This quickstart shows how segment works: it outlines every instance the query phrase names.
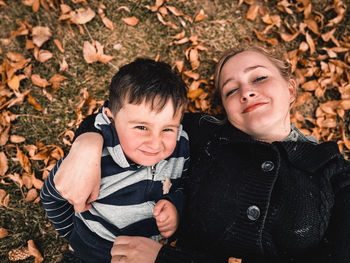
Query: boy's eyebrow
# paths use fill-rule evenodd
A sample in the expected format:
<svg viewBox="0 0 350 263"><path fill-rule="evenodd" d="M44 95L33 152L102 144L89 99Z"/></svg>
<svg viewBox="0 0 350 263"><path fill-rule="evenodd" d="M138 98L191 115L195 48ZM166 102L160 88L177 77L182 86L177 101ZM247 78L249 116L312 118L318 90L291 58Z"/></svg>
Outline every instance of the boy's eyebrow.
<svg viewBox="0 0 350 263"><path fill-rule="evenodd" d="M139 121L135 120L136 121L129 121L127 122L131 124L146 125L150 125L150 123L148 122L143 121ZM165 125L163 126L170 127L179 128L179 125L175 124L168 124L170 125Z"/></svg>
<svg viewBox="0 0 350 263"><path fill-rule="evenodd" d="M244 73L246 73L260 67L265 68L266 68L265 66L261 65L256 65L254 66L248 67L243 70ZM233 78L228 78L223 84L221 88L223 89L224 86L229 82L235 79Z"/></svg>

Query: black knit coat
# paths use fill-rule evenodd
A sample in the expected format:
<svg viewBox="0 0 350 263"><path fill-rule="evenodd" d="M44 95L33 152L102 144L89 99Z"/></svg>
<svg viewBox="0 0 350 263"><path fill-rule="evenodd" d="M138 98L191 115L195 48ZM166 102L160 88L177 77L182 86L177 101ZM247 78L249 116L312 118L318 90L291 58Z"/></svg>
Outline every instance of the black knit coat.
<svg viewBox="0 0 350 263"><path fill-rule="evenodd" d="M176 262L228 262L229 257L243 258L243 263L282 263L286 262L305 263L333 263L350 263L350 165L340 153L336 143L330 142L319 144L304 142L280 142L266 143L257 141L228 123L223 125L217 125L200 118L199 114L187 114L184 119L184 128L190 135L191 163L190 177L186 179L187 208L182 219L176 249L167 245L162 248L155 263Z"/></svg>
<svg viewBox="0 0 350 263"><path fill-rule="evenodd" d="M198 114L185 114L183 125L190 138L191 166L189 177L184 178L186 199L185 210L180 222L180 227L176 234L177 242L175 247L164 245L159 253L155 263L214 263L228 262L229 257L243 258L242 263L350 263L350 163L343 158L339 151L336 143L330 142L319 144L304 142L280 142L266 143L257 141L228 123L221 125L214 124L205 120ZM93 126L93 116L89 116L82 124L75 136L87 131L96 131Z"/></svg>

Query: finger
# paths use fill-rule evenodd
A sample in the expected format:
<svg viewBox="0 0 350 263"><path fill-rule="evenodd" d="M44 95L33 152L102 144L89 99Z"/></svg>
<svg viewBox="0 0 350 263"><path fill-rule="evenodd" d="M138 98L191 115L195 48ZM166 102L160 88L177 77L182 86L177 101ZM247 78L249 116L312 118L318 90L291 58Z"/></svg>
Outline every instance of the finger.
<svg viewBox="0 0 350 263"><path fill-rule="evenodd" d="M132 237L126 236L119 236L117 237L116 237L114 241L114 245L116 245L129 244L131 241Z"/></svg>
<svg viewBox="0 0 350 263"><path fill-rule="evenodd" d="M175 231L167 231L163 232L160 232L161 234L164 238L168 238L172 236L174 232Z"/></svg>
<svg viewBox="0 0 350 263"><path fill-rule="evenodd" d="M99 193L99 191L100 185L96 185L98 186L95 186L87 200L87 203L90 203L96 200L97 200Z"/></svg>
<svg viewBox="0 0 350 263"><path fill-rule="evenodd" d="M80 213L88 210L93 206L91 204L81 203L75 203L74 205L74 209L75 211Z"/></svg>
<svg viewBox="0 0 350 263"><path fill-rule="evenodd" d="M159 200L161 201L158 201L154 208L154 209L153 213L156 218L161 212L164 208L164 207L166 204L167 203L163 202L163 200Z"/></svg>

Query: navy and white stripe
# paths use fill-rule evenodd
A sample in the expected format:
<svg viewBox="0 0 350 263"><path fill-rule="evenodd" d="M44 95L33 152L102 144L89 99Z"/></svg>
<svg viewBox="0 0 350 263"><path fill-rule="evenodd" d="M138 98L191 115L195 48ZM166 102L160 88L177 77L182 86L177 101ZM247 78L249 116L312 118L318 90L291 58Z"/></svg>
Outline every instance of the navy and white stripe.
<svg viewBox="0 0 350 263"><path fill-rule="evenodd" d="M175 205L180 215L182 210L183 190L180 186L180 179L187 171L189 163L189 148L188 137L185 131L180 126L176 147L173 153L168 158L157 163L151 172L151 167L140 166L136 164L129 163L121 148L115 128L103 111L103 107L95 120L95 126L100 130L104 140L104 147L101 160L101 185L98 199L92 203L92 209L82 213L74 213L73 206L69 204L67 200L63 199L56 189L53 180L56 172L63 159L59 160L44 183L40 197L49 218L59 234L67 238L78 225L83 223L86 227L78 227L77 229L89 230L105 240L113 242L117 235L139 235L159 239L159 234L153 214L153 209L156 202L161 199L167 199ZM171 179L172 186L168 195L163 195L163 183L167 176ZM87 230L78 234L84 241L84 235L91 237Z"/></svg>

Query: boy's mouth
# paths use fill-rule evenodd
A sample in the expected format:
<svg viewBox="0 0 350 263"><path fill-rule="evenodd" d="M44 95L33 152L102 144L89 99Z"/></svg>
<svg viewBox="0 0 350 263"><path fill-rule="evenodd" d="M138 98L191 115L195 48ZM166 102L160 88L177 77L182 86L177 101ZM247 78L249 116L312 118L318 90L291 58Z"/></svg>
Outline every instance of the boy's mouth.
<svg viewBox="0 0 350 263"><path fill-rule="evenodd" d="M147 156L157 156L159 152L152 152L141 150L142 153Z"/></svg>

